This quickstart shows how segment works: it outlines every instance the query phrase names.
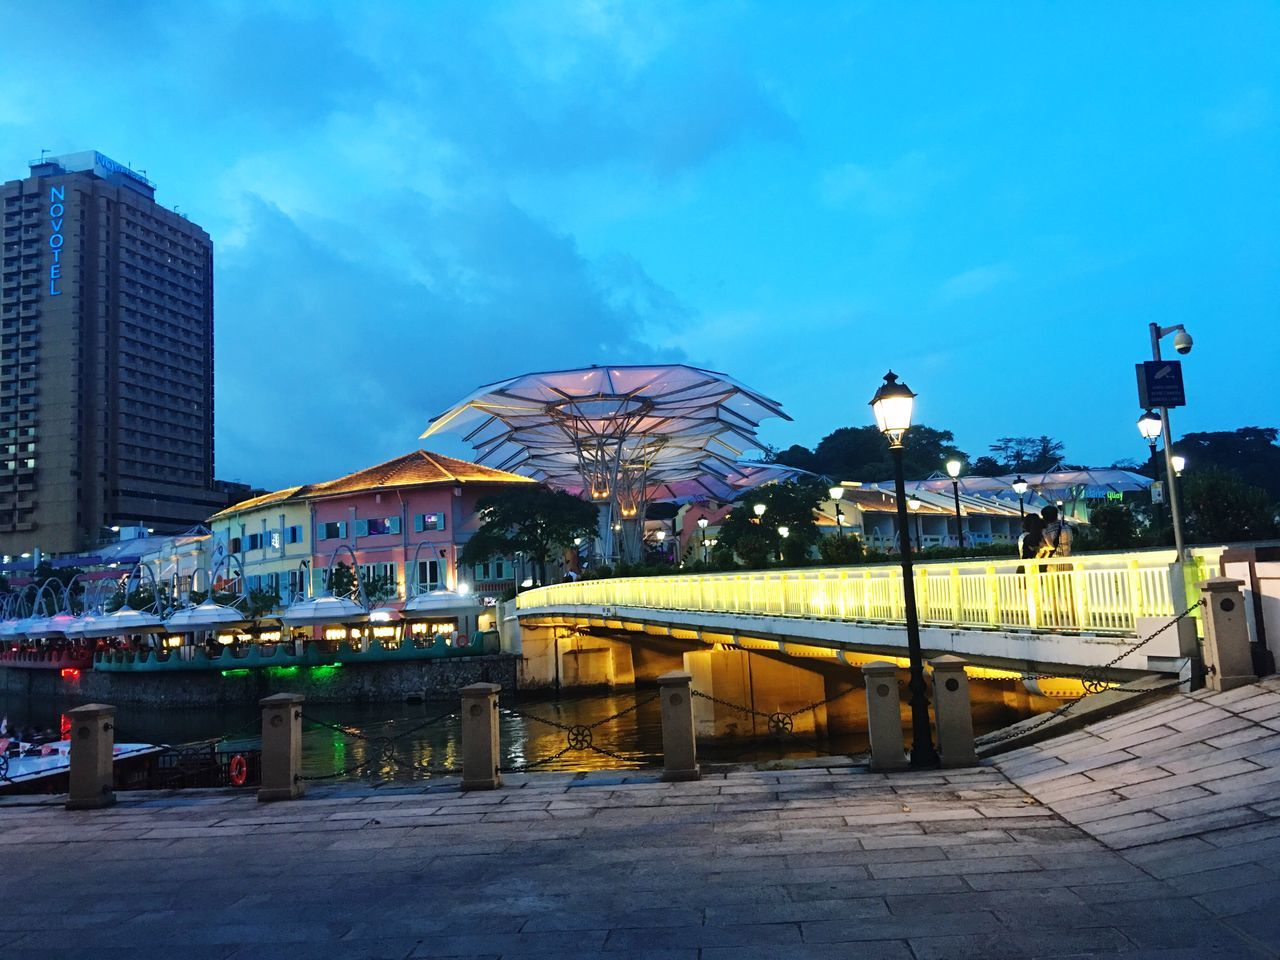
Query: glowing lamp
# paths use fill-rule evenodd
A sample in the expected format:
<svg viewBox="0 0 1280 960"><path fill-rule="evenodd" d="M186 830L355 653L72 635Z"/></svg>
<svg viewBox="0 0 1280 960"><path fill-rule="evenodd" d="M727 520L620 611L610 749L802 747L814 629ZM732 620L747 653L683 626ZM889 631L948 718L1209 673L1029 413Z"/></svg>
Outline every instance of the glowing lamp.
<svg viewBox="0 0 1280 960"><path fill-rule="evenodd" d="M1028 482L1019 474L1011 484L1014 492L1020 497L1025 495L1029 488Z"/></svg>
<svg viewBox="0 0 1280 960"><path fill-rule="evenodd" d="M1160 415L1148 408L1137 420L1137 426L1141 436L1150 444L1154 446L1163 429L1163 421Z"/></svg>
<svg viewBox="0 0 1280 960"><path fill-rule="evenodd" d="M891 447L900 448L905 434L911 425L915 394L890 371L870 403L872 407L877 427L889 440Z"/></svg>
<svg viewBox="0 0 1280 960"><path fill-rule="evenodd" d="M1186 458L1181 455L1175 454L1171 456L1171 461L1176 475L1181 476L1186 466Z"/></svg>
<svg viewBox="0 0 1280 960"><path fill-rule="evenodd" d="M789 527L784 525L778 527L778 532L781 537L786 538L789 536Z"/></svg>
<svg viewBox="0 0 1280 960"><path fill-rule="evenodd" d="M960 475L963 464L958 459L951 459L946 464L946 470L949 476L953 479L957 479Z"/></svg>
<svg viewBox="0 0 1280 960"><path fill-rule="evenodd" d="M767 506L763 503L757 503L751 507L756 518L761 518L767 510Z"/></svg>
<svg viewBox="0 0 1280 960"><path fill-rule="evenodd" d="M705 531L709 524L709 519L706 517L700 517L697 522L698 527L702 530Z"/></svg>
<svg viewBox="0 0 1280 960"><path fill-rule="evenodd" d="M843 486L833 486L829 488L829 498L834 501L838 501L842 499L844 491Z"/></svg>

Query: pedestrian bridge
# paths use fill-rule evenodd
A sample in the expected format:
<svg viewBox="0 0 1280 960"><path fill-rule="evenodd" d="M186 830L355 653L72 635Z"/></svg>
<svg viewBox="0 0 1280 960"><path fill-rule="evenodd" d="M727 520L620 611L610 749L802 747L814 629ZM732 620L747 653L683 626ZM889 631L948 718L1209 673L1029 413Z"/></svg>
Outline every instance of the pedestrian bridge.
<svg viewBox="0 0 1280 960"><path fill-rule="evenodd" d="M1083 670L1111 666L1118 676L1155 672L1178 673L1197 642L1194 616L1133 650L1189 607L1196 598L1195 582L1217 573L1213 551L1198 551L1187 563L1178 563L1174 552L1157 550L1032 561L1005 559L917 563L913 571L924 655L957 654L980 666L1009 671L1078 674ZM898 565L883 565L589 580L532 589L516 597L514 616L525 636L536 630L573 630L579 635L658 637L721 648L732 647L796 656L828 656L849 663L904 656L907 648L902 572Z"/></svg>

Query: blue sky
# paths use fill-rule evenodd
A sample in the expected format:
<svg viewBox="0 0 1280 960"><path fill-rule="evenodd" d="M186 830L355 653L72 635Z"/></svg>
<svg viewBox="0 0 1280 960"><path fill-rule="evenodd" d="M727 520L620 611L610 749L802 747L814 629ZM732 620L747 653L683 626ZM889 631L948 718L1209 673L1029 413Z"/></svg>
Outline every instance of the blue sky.
<svg viewBox="0 0 1280 960"><path fill-rule="evenodd" d="M975 457L997 436L1048 433L1065 441L1069 458L1093 463L1141 455L1132 364L1148 355L1147 323L1186 323L1197 343L1184 371L1191 405L1174 419L1176 432L1280 424L1275 368L1280 354L1280 8L1278 3L496 3L255 3L58 5L23 24L0 58L0 175L15 178L38 153L94 149L148 171L164 204L177 205L215 238L218 475L269 486L326 478L410 450L429 418L481 383L535 369L677 359L726 371L782 402L796 422L765 426L767 442L812 444L837 426L869 422L868 398L890 366L919 393L919 419L949 429Z"/></svg>

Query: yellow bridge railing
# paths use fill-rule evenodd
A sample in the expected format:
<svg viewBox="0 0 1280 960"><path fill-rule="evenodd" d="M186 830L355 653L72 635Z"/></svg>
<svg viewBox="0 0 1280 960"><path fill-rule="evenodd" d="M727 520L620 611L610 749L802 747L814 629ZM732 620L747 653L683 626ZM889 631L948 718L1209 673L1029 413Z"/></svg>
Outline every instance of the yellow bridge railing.
<svg viewBox="0 0 1280 960"><path fill-rule="evenodd" d="M918 615L922 623L963 628L999 628L1133 635L1139 618L1173 616L1181 600L1181 584L1173 550L1138 553L1082 556L1044 560L1000 560L917 563L914 569ZM517 596L517 611L556 610L581 606L866 621L901 622L905 619L901 568L888 565L588 580L531 589Z"/></svg>

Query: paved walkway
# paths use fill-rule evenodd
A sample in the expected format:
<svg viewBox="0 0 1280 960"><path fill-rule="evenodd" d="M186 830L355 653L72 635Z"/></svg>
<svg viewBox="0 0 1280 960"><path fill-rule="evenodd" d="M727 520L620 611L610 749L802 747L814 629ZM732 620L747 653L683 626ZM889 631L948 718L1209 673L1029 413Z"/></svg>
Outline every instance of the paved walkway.
<svg viewBox="0 0 1280 960"><path fill-rule="evenodd" d="M268 958L546 957L729 960L829 958L1045 958L1122 954L1128 958L1280 957L1280 878L1270 865L1280 848L1279 803L1261 798L1278 779L1236 780L1271 774L1280 696L1270 685L1217 697L1174 697L1123 718L1008 755L995 766L955 772L878 775L853 766L821 765L782 771L739 770L687 784L660 784L651 776L547 775L513 778L502 792L462 794L451 784L411 789L315 789L302 801L263 806L246 796L194 791L179 795L131 794L107 812L68 813L53 804L0 807L0 955L6 960Z"/></svg>

